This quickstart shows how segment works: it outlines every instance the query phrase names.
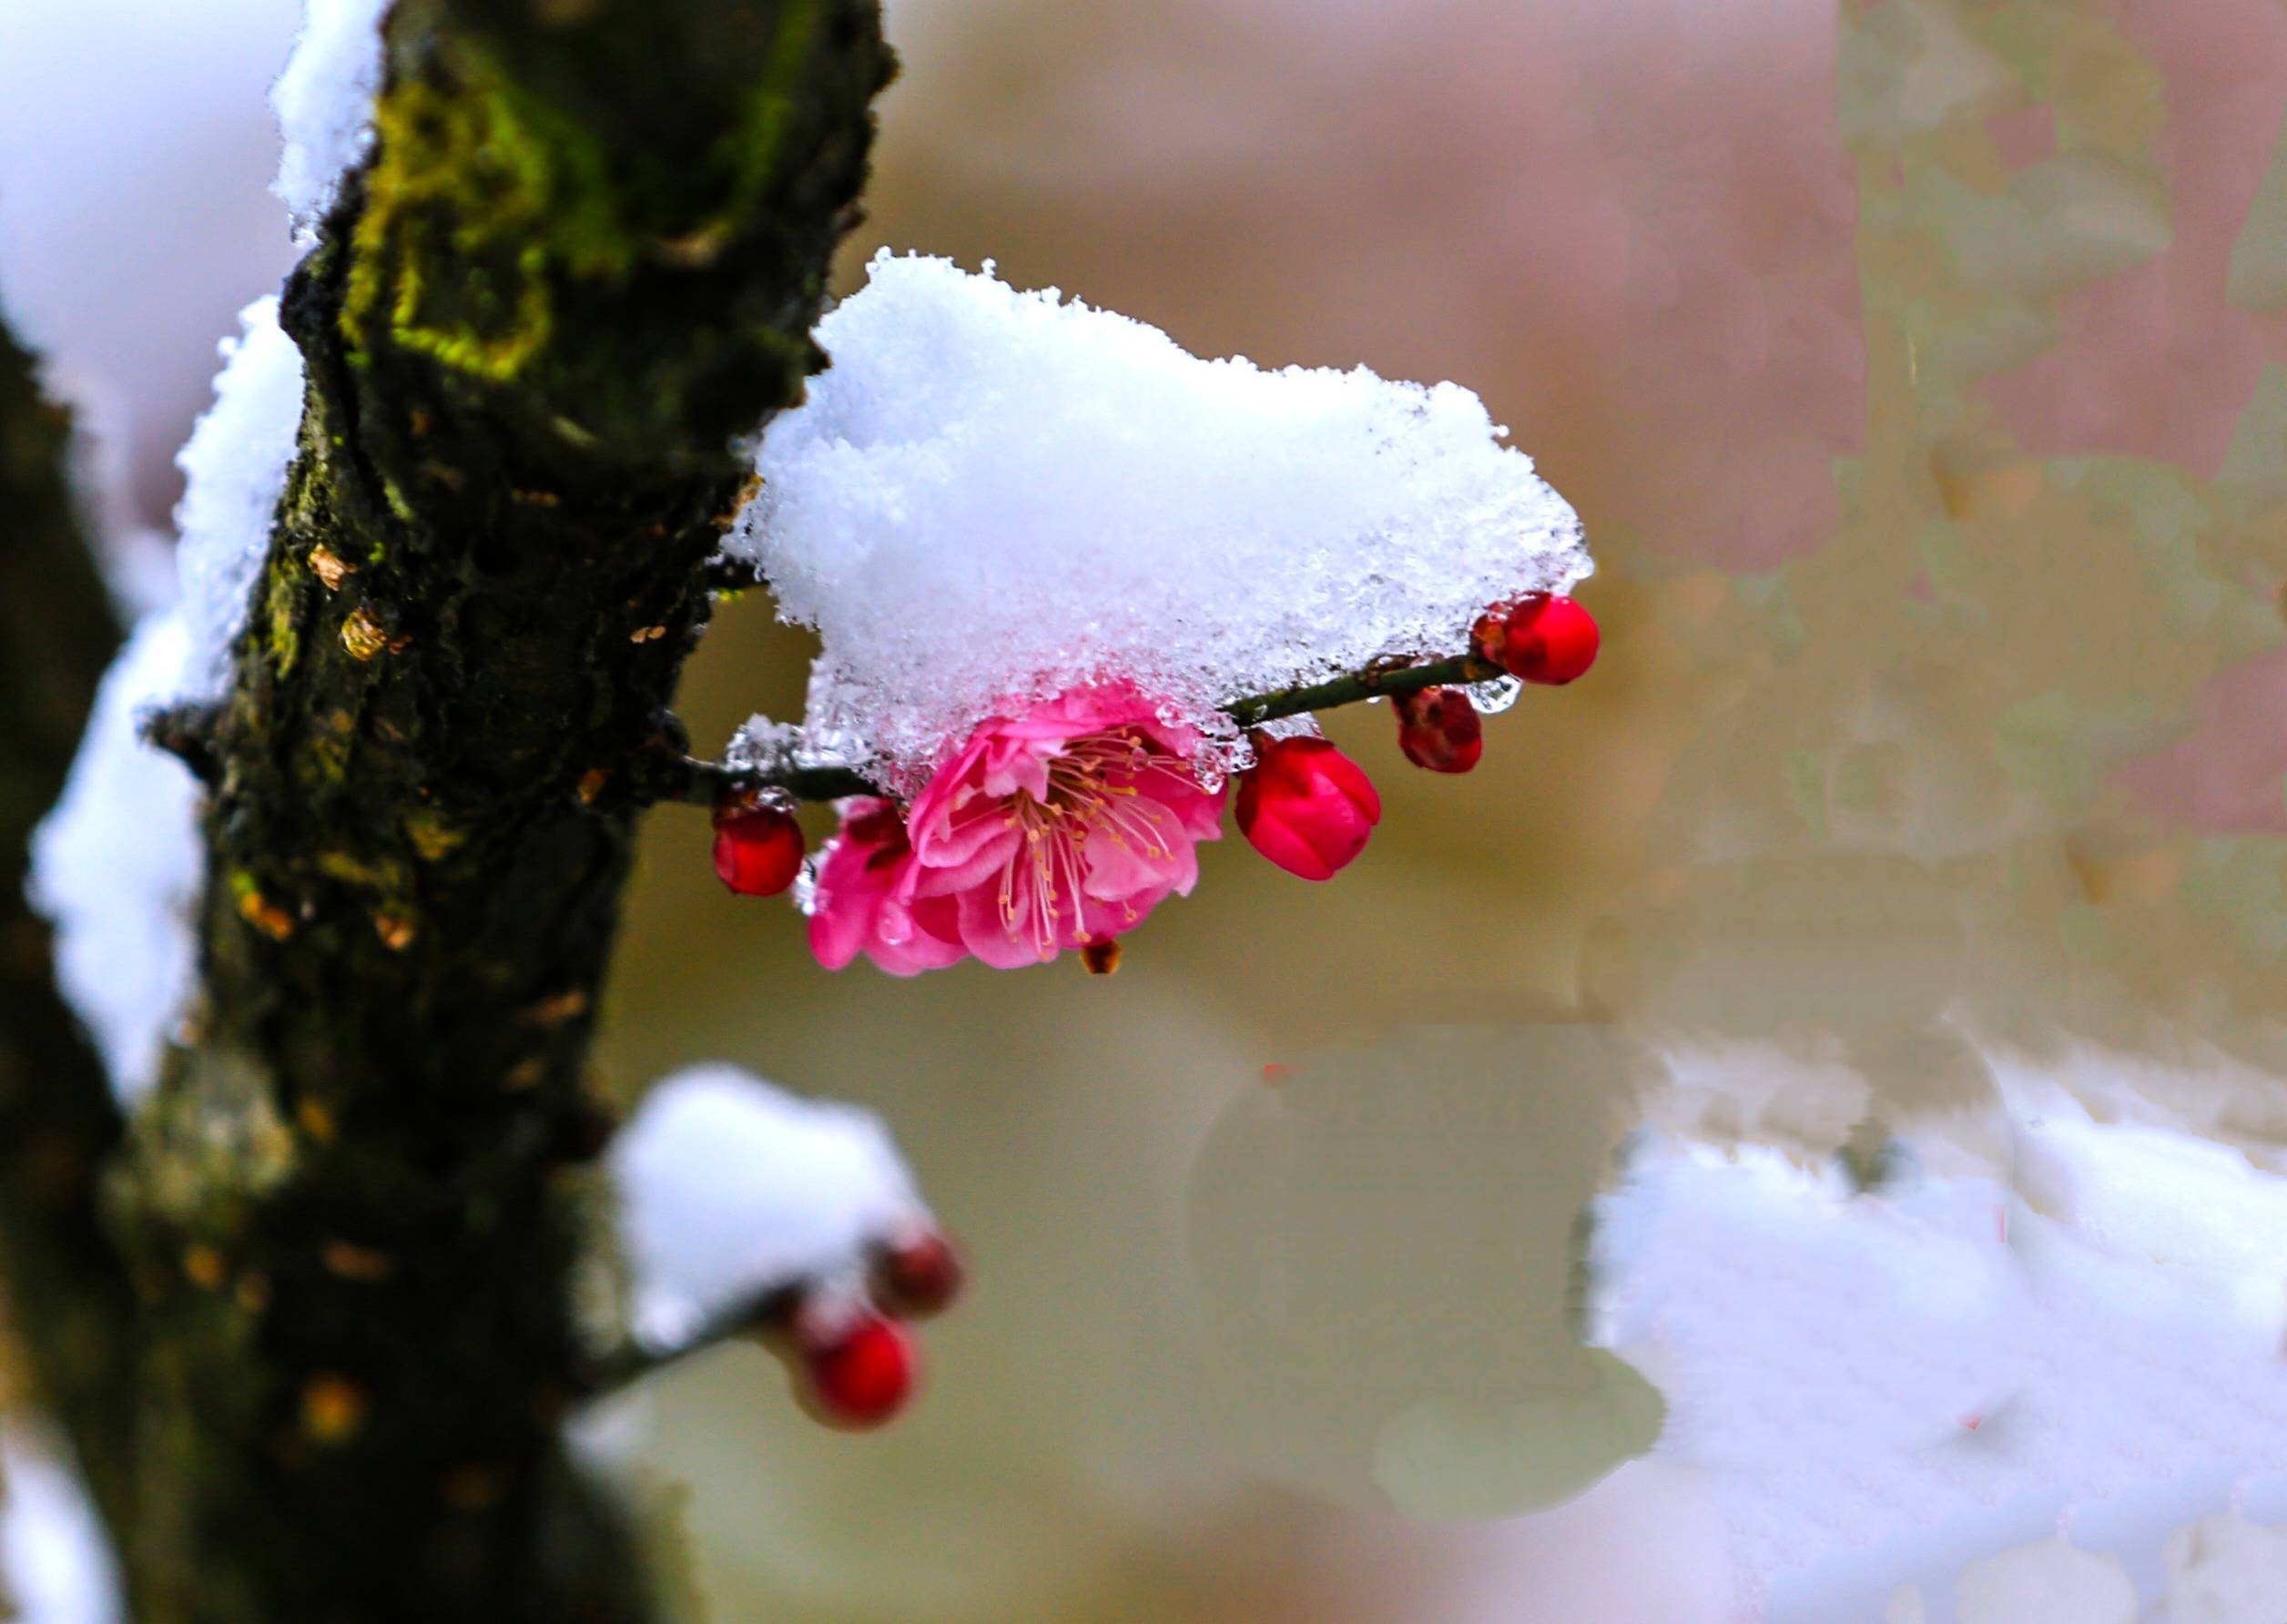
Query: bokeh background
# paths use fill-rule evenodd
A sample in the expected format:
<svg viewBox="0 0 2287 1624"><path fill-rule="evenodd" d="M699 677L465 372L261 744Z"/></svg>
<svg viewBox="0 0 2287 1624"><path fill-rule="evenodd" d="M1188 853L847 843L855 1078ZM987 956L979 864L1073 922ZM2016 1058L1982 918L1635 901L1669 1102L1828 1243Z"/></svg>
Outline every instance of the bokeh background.
<svg viewBox="0 0 2287 1624"><path fill-rule="evenodd" d="M1367 858L1327 887L1294 882L1232 840L1206 852L1200 890L1134 937L1116 978L965 967L916 982L814 968L792 913L726 897L708 871L702 817L669 807L648 825L603 1048L614 1092L706 1057L881 1110L976 1267L974 1295L930 1335L926 1400L887 1433L852 1439L805 1421L767 1357L734 1348L653 1385L605 1444L661 1517L681 1515L681 1580L722 1619L1509 1619L1657 1624L1729 1616L1722 1533L1692 1473L1655 1458L1497 1496L1458 1523L1402 1516L1312 1405L1280 1407L1295 1327L1255 1337L1216 1294L1248 1212L1324 1274L1324 1237L1232 1193L1266 1067L1361 1067L1387 1091L1476 1067L1499 1083L1441 1129L1575 1145L1562 1177L1457 1185L1503 1193L1491 1214L1399 1199L1362 1174L1354 1208L1434 1260L1491 1223L1561 1239L1622 1131L1641 1119L1826 1157L1985 1097L1963 1029L2038 1053L2071 1033L2178 1063L2236 1056L2231 1086L2154 1083L2160 1109L2275 1166L2287 1117L2270 1081L2287 911L2287 679L2279 594L2287 569L2286 14L2267 0L891 0L905 74L884 99L877 180L845 277L879 243L946 254L1155 323L1193 350L1468 383L1587 521L1607 649L1592 677L1490 721L1483 766L1454 781L1407 770L1377 708L1326 719L1382 787L1387 813ZM206 400L215 341L290 262L264 92L298 22L295 0L0 0L0 286L120 465L120 520L160 526L179 487L169 459ZM1491 1278L1360 1268L1357 1292L1311 1324L1342 1384L1389 1378L1409 1345L1571 1370L1570 1280L1547 1248ZM752 598L720 614L685 695L695 737L719 740L752 711L796 715L809 647ZM1825 1086L1657 1093L1576 1028L1653 1039L1683 1031L1840 1067ZM1424 1050L1408 1034L1454 1022L1496 1036Z"/></svg>

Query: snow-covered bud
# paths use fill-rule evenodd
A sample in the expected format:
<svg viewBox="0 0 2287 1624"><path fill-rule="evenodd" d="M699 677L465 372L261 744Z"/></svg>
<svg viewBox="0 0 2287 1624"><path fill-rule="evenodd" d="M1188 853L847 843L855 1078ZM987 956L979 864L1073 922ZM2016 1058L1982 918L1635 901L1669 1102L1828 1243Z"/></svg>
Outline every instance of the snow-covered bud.
<svg viewBox="0 0 2287 1624"><path fill-rule="evenodd" d="M1393 704L1398 719L1398 736L1401 751L1413 765L1431 771L1451 774L1468 773L1478 764L1482 753L1482 726L1479 716L1464 693L1454 687L1432 687L1397 698Z"/></svg>
<svg viewBox="0 0 2287 1624"><path fill-rule="evenodd" d="M918 1229L897 1238L876 1254L871 1273L872 1294L887 1312L904 1317L927 1317L943 1311L959 1296L965 1272L958 1254L944 1235L932 1229Z"/></svg>
<svg viewBox="0 0 2287 1624"><path fill-rule="evenodd" d="M1242 831L1260 854L1287 871L1306 879L1323 882L1361 853L1382 813L1378 795L1363 770L1326 739L1309 736L1273 737L1255 736L1257 762L1240 778L1235 817Z"/></svg>
<svg viewBox="0 0 2287 1624"><path fill-rule="evenodd" d="M1477 652L1520 680L1546 685L1561 685L1574 681L1590 668L1597 655L1601 637L1595 620L1584 607L1569 596L1533 593L1505 611L1490 613L1478 621L1474 634Z"/></svg>
<svg viewBox="0 0 2287 1624"><path fill-rule="evenodd" d="M903 1409L915 1387L918 1355L910 1336L897 1325L873 1313L860 1311L806 1325L798 1321L797 1344L802 1375L802 1398L812 1414L828 1425L853 1430L878 1426Z"/></svg>
<svg viewBox="0 0 2287 1624"><path fill-rule="evenodd" d="M780 806L759 802L746 797L731 797L719 803L714 810L714 864L719 878L735 894L772 897L787 890L798 874L806 850L802 831L790 811Z"/></svg>

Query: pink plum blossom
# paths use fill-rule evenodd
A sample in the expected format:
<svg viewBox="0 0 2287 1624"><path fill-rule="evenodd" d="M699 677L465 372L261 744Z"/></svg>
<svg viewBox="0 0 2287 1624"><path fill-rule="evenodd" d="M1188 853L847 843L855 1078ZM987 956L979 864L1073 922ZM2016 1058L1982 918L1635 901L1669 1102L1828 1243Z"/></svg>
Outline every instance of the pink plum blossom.
<svg viewBox="0 0 2287 1624"><path fill-rule="evenodd" d="M910 975L971 955L995 968L1014 968L1123 934L1170 894L1188 894L1196 879L1195 844L1219 837L1224 792L1204 788L1191 763L1199 736L1193 727L1163 720L1151 700L1123 684L1076 689L1014 717L994 716L979 726L917 796L900 827L889 802L855 801L820 869L811 923L812 951L828 968L840 968L861 951L891 974Z"/></svg>
<svg viewBox="0 0 2287 1624"><path fill-rule="evenodd" d="M828 969L839 970L862 952L889 973L906 977L952 964L962 958L955 905L946 897L917 900L912 894L912 853L903 819L893 801L859 797L842 803L842 826L822 853L808 927L812 954Z"/></svg>

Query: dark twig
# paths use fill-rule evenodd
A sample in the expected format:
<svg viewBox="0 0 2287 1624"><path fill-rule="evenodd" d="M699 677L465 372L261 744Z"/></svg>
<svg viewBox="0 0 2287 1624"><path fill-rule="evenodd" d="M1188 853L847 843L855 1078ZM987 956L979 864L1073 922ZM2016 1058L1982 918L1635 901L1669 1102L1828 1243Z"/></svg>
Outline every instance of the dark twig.
<svg viewBox="0 0 2287 1624"><path fill-rule="evenodd" d="M727 554L716 554L700 568L700 582L705 590L714 594L736 594L762 587L765 582L757 566L750 562Z"/></svg>
<svg viewBox="0 0 2287 1624"><path fill-rule="evenodd" d="M186 701L146 711L138 720L142 738L154 746L178 757L201 784L211 787L220 780L221 764L215 748L215 734L221 708L212 704Z"/></svg>
<svg viewBox="0 0 2287 1624"><path fill-rule="evenodd" d="M856 769L833 767L747 768L696 758L676 751L659 753L635 787L638 800L645 803L674 802L712 807L730 796L775 789L807 801L830 801L852 796L879 796L886 791ZM1501 667L1472 653L1419 665L1377 665L1328 681L1245 697L1222 708L1243 728L1307 713L1378 698L1394 698L1438 686L1475 685L1503 676Z"/></svg>
<svg viewBox="0 0 2287 1624"><path fill-rule="evenodd" d="M680 754L661 756L643 769L635 789L640 799L650 804L672 802L711 807L738 795L776 789L804 801L829 802L855 796L879 796L883 790L857 770L841 767L744 768Z"/></svg>
<svg viewBox="0 0 2287 1624"><path fill-rule="evenodd" d="M729 1341L751 1340L767 1344L771 1337L789 1335L803 1294L800 1285L786 1285L741 1301L710 1317L688 1336L672 1345L659 1345L631 1338L621 1342L596 1359L588 1374L586 1397L591 1401L614 1395L651 1375Z"/></svg>
<svg viewBox="0 0 2287 1624"><path fill-rule="evenodd" d="M1473 653L1417 665L1377 665L1321 683L1247 697L1224 707L1242 728L1303 714L1377 698L1394 698L1438 686L1474 685L1504 676L1502 668Z"/></svg>

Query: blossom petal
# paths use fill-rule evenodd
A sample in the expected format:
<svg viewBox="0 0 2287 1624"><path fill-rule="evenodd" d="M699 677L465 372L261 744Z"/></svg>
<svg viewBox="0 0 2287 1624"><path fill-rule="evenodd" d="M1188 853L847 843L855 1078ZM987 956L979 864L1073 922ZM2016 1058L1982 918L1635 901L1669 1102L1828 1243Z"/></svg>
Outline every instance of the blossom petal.
<svg viewBox="0 0 2287 1624"><path fill-rule="evenodd" d="M1140 797L1123 804L1119 825L1102 817L1088 831L1083 848L1086 876L1083 888L1089 896L1106 900L1124 899L1150 888L1188 890L1197 873L1192 844L1177 817L1161 802Z"/></svg>
<svg viewBox="0 0 2287 1624"><path fill-rule="evenodd" d="M921 871L917 889L920 894L943 895L998 874L1013 857L1024 839L1013 816L1004 809L983 814L974 820L976 826L950 838L917 843L916 858Z"/></svg>
<svg viewBox="0 0 2287 1624"><path fill-rule="evenodd" d="M1020 924L1013 928L1001 914L997 888L978 885L955 896L961 942L976 959L997 969L1019 969L1039 962L1042 957L1036 944L1023 934Z"/></svg>

